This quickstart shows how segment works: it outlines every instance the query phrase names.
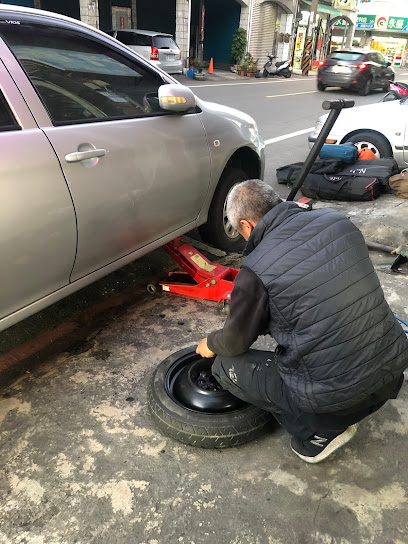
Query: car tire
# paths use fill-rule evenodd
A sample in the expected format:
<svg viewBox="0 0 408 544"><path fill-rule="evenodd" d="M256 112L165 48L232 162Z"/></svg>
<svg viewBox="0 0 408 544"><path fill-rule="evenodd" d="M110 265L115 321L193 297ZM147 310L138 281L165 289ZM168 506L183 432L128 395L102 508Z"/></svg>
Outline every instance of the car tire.
<svg viewBox="0 0 408 544"><path fill-rule="evenodd" d="M377 134L369 132L359 132L348 138L344 141L355 143L354 144L359 151L364 148L368 148L379 158L385 158L392 157L393 155L392 149L389 143L384 136Z"/></svg>
<svg viewBox="0 0 408 544"><path fill-rule="evenodd" d="M210 369L213 359L202 359L195 351L195 345L179 351L168 357L157 366L151 379L148 390L148 408L154 422L164 434L181 442L192 446L204 448L225 448L241 445L257 438L272 428L273 417L271 413L249 404L245 403L220 387L213 377L211 383L207 377L204 386L214 386L219 388L213 391L203 390L195 400L197 384L189 381L190 373L194 376L193 365L207 365ZM190 396L199 404L210 396L214 398L227 398L225 405L231 404L229 410L217 411L212 406L212 411L207 412L194 406L185 406L183 395L190 401ZM194 381L199 373L195 372ZM181 383L185 388L180 391ZM188 387L193 388L191 393Z"/></svg>
<svg viewBox="0 0 408 544"><path fill-rule="evenodd" d="M371 92L372 88L372 78L367 78L362 87L359 88L358 92L360 96L366 96Z"/></svg>
<svg viewBox="0 0 408 544"><path fill-rule="evenodd" d="M325 91L327 87L320 81L318 81L317 84L317 88L318 90L323 92Z"/></svg>
<svg viewBox="0 0 408 544"><path fill-rule="evenodd" d="M224 171L221 177L214 194L209 210L207 222L198 228L203 241L225 251L232 252L240 251L244 245L244 241L240 234L231 227L226 217L225 209L227 198L232 188L237 184L248 179L248 175L243 170L236 168L229 168Z"/></svg>

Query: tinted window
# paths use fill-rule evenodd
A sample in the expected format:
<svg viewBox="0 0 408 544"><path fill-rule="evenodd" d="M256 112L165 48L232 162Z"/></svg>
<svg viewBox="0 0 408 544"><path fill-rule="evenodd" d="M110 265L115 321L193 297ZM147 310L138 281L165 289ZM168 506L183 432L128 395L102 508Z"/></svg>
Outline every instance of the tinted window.
<svg viewBox="0 0 408 544"><path fill-rule="evenodd" d="M74 31L40 25L22 24L8 26L2 29L4 37L26 71L55 124L64 124L77 122L139 117L164 113L159 106L157 95L158 87L164 83L160 77L144 68L134 61L99 42Z"/></svg>
<svg viewBox="0 0 408 544"><path fill-rule="evenodd" d="M380 64L385 64L386 61L385 60L383 56L379 53L375 53L374 55L375 57L375 61L379 63Z"/></svg>
<svg viewBox="0 0 408 544"><path fill-rule="evenodd" d="M0 92L0 131L19 130L20 128L13 116L11 111L2 94Z"/></svg>
<svg viewBox="0 0 408 544"><path fill-rule="evenodd" d="M120 41L126 45L131 46L151 46L152 41L151 36L135 33L137 32L118 31L116 38Z"/></svg>
<svg viewBox="0 0 408 544"><path fill-rule="evenodd" d="M176 43L173 38L165 36L154 36L153 39L153 44L156 48L161 49L174 49L174 48L178 49L178 47Z"/></svg>
<svg viewBox="0 0 408 544"><path fill-rule="evenodd" d="M151 46L152 44L152 36L141 34L136 34L136 45L143 46Z"/></svg>
<svg viewBox="0 0 408 544"><path fill-rule="evenodd" d="M333 60L350 61L354 62L358 61L362 61L364 59L364 55L360 53L346 52L334 52L329 58Z"/></svg>

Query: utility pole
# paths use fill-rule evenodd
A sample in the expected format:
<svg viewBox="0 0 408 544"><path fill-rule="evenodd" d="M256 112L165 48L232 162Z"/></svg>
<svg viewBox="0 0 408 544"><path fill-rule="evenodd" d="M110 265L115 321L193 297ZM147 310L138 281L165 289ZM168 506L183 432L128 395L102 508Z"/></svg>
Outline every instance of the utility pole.
<svg viewBox="0 0 408 544"><path fill-rule="evenodd" d="M307 77L309 71L312 67L312 50L314 35L316 24L318 4L318 0L312 0L310 15L308 24L306 40L303 53L302 64L302 75Z"/></svg>

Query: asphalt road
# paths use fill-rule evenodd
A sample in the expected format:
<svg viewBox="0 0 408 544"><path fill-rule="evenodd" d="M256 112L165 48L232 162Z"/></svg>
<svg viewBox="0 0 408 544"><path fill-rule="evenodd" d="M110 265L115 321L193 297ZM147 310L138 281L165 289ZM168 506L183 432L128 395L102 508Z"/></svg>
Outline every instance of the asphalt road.
<svg viewBox="0 0 408 544"><path fill-rule="evenodd" d="M307 134L313 128L318 117L326 112L322 108L323 101L343 98L354 99L356 106L360 106L379 102L385 94L378 90L365 97L360 97L357 93L345 90L335 89L330 89L324 92L316 91L316 77L303 78L299 76L294 76L290 79L276 78L265 80L239 80L216 82L187 82L184 77L182 82L192 88L199 98L236 108L245 112L250 115L256 120L261 134L266 144L266 161L265 180L279 190L282 196L287 196L289 189L285 186L277 185L275 173L277 167L306 159L309 149L307 139ZM280 137L293 134L300 131L307 131L303 134L295 136L280 141L269 141Z"/></svg>

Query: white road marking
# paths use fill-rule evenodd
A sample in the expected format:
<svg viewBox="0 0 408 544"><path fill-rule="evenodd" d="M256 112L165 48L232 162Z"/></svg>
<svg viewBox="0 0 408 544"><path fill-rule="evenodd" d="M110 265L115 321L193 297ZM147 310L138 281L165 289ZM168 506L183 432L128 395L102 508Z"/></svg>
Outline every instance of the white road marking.
<svg viewBox="0 0 408 544"><path fill-rule="evenodd" d="M307 91L303 92L291 93L275 95L266 96L266 98L272 98L288 96L300 95L307 94L316 93L320 91L314 90L312 91Z"/></svg>
<svg viewBox="0 0 408 544"><path fill-rule="evenodd" d="M271 80L256 82L250 81L246 82L232 83L208 84L196 85L191 85L188 87L192 88L213 87L228 86L232 86L255 85L259 84L282 83L287 83L291 81L314 81L311 79L304 79L292 78L294 79Z"/></svg>
<svg viewBox="0 0 408 544"><path fill-rule="evenodd" d="M289 139L294 137L312 132L314 130L314 126L310 128L306 129L295 132L267 140L264 141L265 145L269 145L284 140Z"/></svg>

